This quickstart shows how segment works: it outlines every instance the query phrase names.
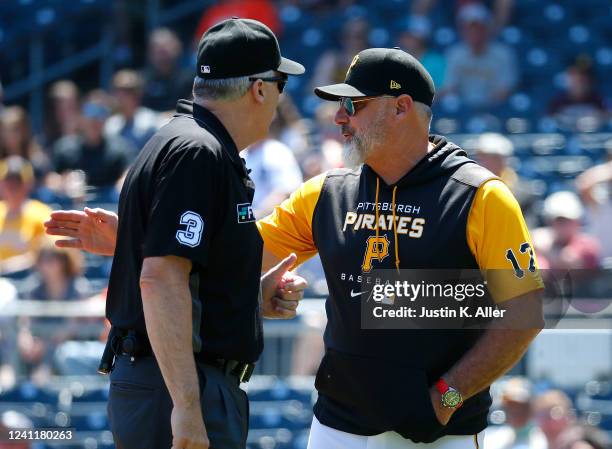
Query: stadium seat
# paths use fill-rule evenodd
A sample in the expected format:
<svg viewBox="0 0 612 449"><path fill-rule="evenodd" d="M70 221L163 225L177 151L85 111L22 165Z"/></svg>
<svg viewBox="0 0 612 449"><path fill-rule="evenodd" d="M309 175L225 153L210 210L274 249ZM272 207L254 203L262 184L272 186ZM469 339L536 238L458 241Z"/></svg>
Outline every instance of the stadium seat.
<svg viewBox="0 0 612 449"><path fill-rule="evenodd" d="M13 389L0 393L0 403L13 402L36 402L56 406L58 399L57 395L42 389L29 382L24 382Z"/></svg>

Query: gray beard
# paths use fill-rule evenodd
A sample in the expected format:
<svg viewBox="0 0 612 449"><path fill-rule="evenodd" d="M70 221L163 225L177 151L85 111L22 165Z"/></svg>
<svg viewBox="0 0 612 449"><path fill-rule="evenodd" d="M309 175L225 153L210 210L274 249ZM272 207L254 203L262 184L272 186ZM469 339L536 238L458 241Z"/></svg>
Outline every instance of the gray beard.
<svg viewBox="0 0 612 449"><path fill-rule="evenodd" d="M368 149L361 138L354 135L350 140L344 144L344 149L343 156L344 162L346 167L353 168L358 166L364 163L367 158L368 154Z"/></svg>
<svg viewBox="0 0 612 449"><path fill-rule="evenodd" d="M361 135L354 134L349 141L344 144L344 151L343 156L346 167L356 167L364 163L373 152L376 147L383 140L382 129L383 118L382 115L375 118L368 128L363 130Z"/></svg>

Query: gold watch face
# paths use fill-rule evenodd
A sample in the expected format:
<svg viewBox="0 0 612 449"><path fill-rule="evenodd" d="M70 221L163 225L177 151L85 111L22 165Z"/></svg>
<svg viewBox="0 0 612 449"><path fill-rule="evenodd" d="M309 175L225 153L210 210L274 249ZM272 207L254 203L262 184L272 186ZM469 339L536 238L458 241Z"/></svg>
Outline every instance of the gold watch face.
<svg viewBox="0 0 612 449"><path fill-rule="evenodd" d="M454 408L458 406L462 401L461 395L457 390L449 390L444 393L442 397L442 402L444 406L450 408Z"/></svg>

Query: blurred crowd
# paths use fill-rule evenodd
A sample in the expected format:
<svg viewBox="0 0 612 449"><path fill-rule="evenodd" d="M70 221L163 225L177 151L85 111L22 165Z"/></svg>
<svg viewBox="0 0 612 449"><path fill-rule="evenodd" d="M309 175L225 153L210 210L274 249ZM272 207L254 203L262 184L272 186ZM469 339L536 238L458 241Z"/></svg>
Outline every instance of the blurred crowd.
<svg viewBox="0 0 612 449"><path fill-rule="evenodd" d="M365 14L348 17L341 13L360 3L349 0L281 0L221 1L203 13L192 38L182 40L174 29L157 28L147 36L145 65L138 67L128 64L115 71L109 88L84 91L73 79L55 80L48 85L43 127L32 130L28 110L19 104L3 104L0 84L0 276L0 305L12 300L61 301L103 297L102 286L92 284L85 274L87 265L78 251L57 248L45 237L43 223L54 208L80 208L85 204L113 209L117 203L123 177L145 142L170 118L178 98L190 98L193 73L190 62L196 40L212 22L234 15L262 19L283 38L281 15L300 8L320 18L343 17L336 44L319 54L315 65L308 67L309 79L295 95L308 98L314 86L341 82L355 53L372 45L372 27ZM431 74L438 89L433 113L443 118L446 106L454 104L471 111L494 112L516 93L522 77L520 59L513 48L498 37L514 22L514 0L439 2L435 0L413 0L407 8L390 46L399 46L419 58ZM532 189L513 167L517 158L513 141L504 133L486 132L474 136L471 155L508 184L520 202L531 229L540 268L568 270L612 268L612 139L607 147L608 153L559 191L543 192ZM321 101L309 112L288 91L281 100L269 137L247 149L244 155L257 188L253 205L256 217L264 217L304 181L324 171L344 165L342 139L334 121L338 105ZM600 449L606 446L595 431L576 424L569 399L561 392L549 392L532 399L530 386L518 379L503 396L507 423L497 440L508 443L494 448ZM84 323L104 330L101 321L38 317L18 321L15 342L6 331L0 334L0 384L7 375L47 376L52 372L74 369L58 360ZM589 56L569 54L561 78L561 90L549 86L550 94L543 114L555 123L556 129L569 133L580 131L585 117L602 124L610 122L610 99L605 97ZM436 28L436 10L452 8L458 41L442 51L430 44ZM307 262L301 270L311 283L310 295L326 295L326 284L317 259ZM21 362L18 373L6 374L9 355L16 346ZM40 330L49 324L62 330L51 337Z"/></svg>
<svg viewBox="0 0 612 449"><path fill-rule="evenodd" d="M486 432L484 446L488 449L606 449L611 447L611 440L607 433L597 428L589 417L579 415L576 410L576 406L570 397L564 391L552 388L537 390L528 379L521 377L512 377L500 381L496 386L494 409L490 419L498 424L502 422L505 424L490 429Z"/></svg>

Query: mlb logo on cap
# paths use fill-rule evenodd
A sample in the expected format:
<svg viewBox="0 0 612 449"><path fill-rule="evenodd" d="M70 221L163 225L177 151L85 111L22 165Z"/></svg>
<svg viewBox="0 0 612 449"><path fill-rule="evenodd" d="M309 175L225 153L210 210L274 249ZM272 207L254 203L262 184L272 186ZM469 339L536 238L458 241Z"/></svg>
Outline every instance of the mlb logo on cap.
<svg viewBox="0 0 612 449"><path fill-rule="evenodd" d="M200 69L202 73L206 73L206 74L210 73L210 66L206 65L201 65Z"/></svg>

